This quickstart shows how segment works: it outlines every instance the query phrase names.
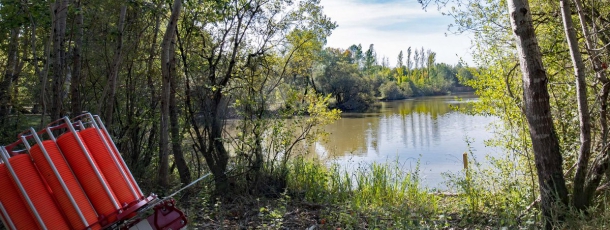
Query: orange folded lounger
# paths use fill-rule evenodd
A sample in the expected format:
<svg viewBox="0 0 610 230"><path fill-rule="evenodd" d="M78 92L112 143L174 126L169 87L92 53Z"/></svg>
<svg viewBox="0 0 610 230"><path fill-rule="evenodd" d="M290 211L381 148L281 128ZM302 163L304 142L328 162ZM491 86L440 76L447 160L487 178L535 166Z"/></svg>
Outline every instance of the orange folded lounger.
<svg viewBox="0 0 610 230"><path fill-rule="evenodd" d="M59 207L63 210L69 222L73 229L81 230L91 226L91 229L101 229L99 225L90 226L99 220L94 209L77 180L75 176L60 151L55 142L48 140L42 142L42 143L51 162L49 162L38 144L34 145L29 151L36 165L51 189L58 202ZM54 172L52 165L56 168L60 178L58 178ZM61 183L62 180L69 193L67 193ZM75 206L70 199L70 194L75 202ZM82 218L78 213L82 213Z"/></svg>
<svg viewBox="0 0 610 230"><path fill-rule="evenodd" d="M57 143L65 158L92 204L98 215L106 217L110 223L116 221L116 212L120 208L116 197L104 175L101 174L100 168L93 157L92 157L86 153L90 153L89 148L83 142L84 152L75 136L72 132L66 132L57 139ZM82 141L81 134L77 132L78 137Z"/></svg>
<svg viewBox="0 0 610 230"><path fill-rule="evenodd" d="M10 164L15 172L19 181L20 181L41 219L47 229L60 229L62 230L70 228L62 213L56 204L46 184L40 175L29 155L25 154L20 154L9 159Z"/></svg>
<svg viewBox="0 0 610 230"><path fill-rule="evenodd" d="M26 202L22 199L19 191L12 181L11 176L8 171L6 165L2 163L0 166L0 186L1 190L0 195L0 201L2 205L8 214L8 216L3 217L12 222L14 226L18 229L39 229L36 221L33 216L29 211ZM11 229L8 225L7 228Z"/></svg>
<svg viewBox="0 0 610 230"><path fill-rule="evenodd" d="M122 157L116 148L116 147L112 140L108 134L105 128L101 122L101 120L98 120L98 126L99 124L101 128L100 130L102 133L104 137L106 142L110 145L112 152L117 159L119 159L121 168L127 173L128 173L128 177L129 181L132 186L136 191L139 198L143 198L144 196L130 171L127 167Z"/></svg>
<svg viewBox="0 0 610 230"><path fill-rule="evenodd" d="M117 157L113 155L114 153L110 151L110 146L106 144L100 135L97 128L88 128L80 132L84 141L89 149L91 154L97 163L99 165L104 176L109 183L122 206L130 203L139 199L137 192L135 190L130 183L128 173L123 170Z"/></svg>

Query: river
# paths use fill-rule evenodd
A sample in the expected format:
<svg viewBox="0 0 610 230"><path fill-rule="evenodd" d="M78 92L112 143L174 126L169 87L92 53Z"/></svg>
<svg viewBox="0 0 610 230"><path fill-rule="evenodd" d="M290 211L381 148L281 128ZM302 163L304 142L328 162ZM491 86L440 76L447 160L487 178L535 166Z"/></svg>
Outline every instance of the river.
<svg viewBox="0 0 610 230"><path fill-rule="evenodd" d="M405 171L412 171L419 161L420 176L422 184L430 188L444 188L442 172L458 172L463 169L462 154L468 151L467 138L470 142L470 148L478 161L484 161L486 154L492 154L496 151L490 147L485 146L484 141L491 138L493 134L490 128L490 123L499 120L494 117L467 114L456 110L451 107L470 108L465 102L478 100L474 94L458 94L460 95L424 97L414 99L386 102L382 102L378 111L367 113L343 113L341 119L323 128L330 134L327 141L315 143L315 151L320 158L330 162L337 163L345 170L353 170L373 162L382 163L393 163L398 162Z"/></svg>

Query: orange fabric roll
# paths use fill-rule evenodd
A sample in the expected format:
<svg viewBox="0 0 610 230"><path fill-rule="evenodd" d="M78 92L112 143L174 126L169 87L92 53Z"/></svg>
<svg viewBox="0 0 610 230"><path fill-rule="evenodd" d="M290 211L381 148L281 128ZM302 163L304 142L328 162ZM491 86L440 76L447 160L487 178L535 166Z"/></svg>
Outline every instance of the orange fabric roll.
<svg viewBox="0 0 610 230"><path fill-rule="evenodd" d="M40 176L35 166L31 160L29 155L25 154L21 154L8 159L11 165L15 171L28 196L32 202L45 225L49 229L59 229L64 230L70 228L68 223L67 223L49 191L46 184Z"/></svg>
<svg viewBox="0 0 610 230"><path fill-rule="evenodd" d="M11 222L14 224L17 229L39 229L36 221L33 216L30 212L26 202L22 198L18 189L13 183L9 172L5 164L0 164L0 186L1 190L0 195L0 201L6 210Z"/></svg>
<svg viewBox="0 0 610 230"><path fill-rule="evenodd" d="M116 221L116 215L114 215L117 210L114 206L114 202L108 195L103 186L105 185L109 188L111 195L116 202L117 199L103 174L101 176L102 180L99 180L95 172L94 167L101 173L98 165L92 157L93 167L92 167L73 134L69 132L62 134L57 140L57 143L74 173L74 174L80 183L87 196L91 202L98 215L104 215L110 223ZM88 148L84 142L83 144L86 150L90 153ZM80 137L80 133L76 134Z"/></svg>
<svg viewBox="0 0 610 230"><path fill-rule="evenodd" d="M96 161L100 165L103 173L119 200L121 204L128 204L138 199L138 197L134 196L130 189L129 180L123 177L121 173L122 168L120 167L120 163L115 163L113 159L112 152L109 152L105 145L103 140L95 128L89 128L80 132L85 142L91 151L91 156L92 154Z"/></svg>
<svg viewBox="0 0 610 230"><path fill-rule="evenodd" d="M67 188L78 206L78 209L75 208L70 200L68 195L63 188L60 182L43 153L39 145L34 145L30 150L30 154L39 170L49 185L54 195L58 202L59 206L65 214L71 226L75 229L79 230L84 229L98 221L97 216L93 208L88 199L64 158L61 154L56 144L52 140L47 140L42 143L50 157L53 165L55 166ZM80 210L85 218L87 223L85 225L76 211ZM99 224L91 227L93 229L100 229Z"/></svg>
<svg viewBox="0 0 610 230"><path fill-rule="evenodd" d="M128 174L129 183L130 182L132 186L136 191L136 192L139 197L137 198L142 198L144 197L142 193L140 192L138 188L139 188L133 176L128 169L124 163L124 161L121 155L113 148L112 147L113 145L112 140L109 136L107 132L106 132L102 129L100 129L105 138L105 139L111 147L112 152L118 160L119 158L121 162L120 166L124 169L123 170Z"/></svg>

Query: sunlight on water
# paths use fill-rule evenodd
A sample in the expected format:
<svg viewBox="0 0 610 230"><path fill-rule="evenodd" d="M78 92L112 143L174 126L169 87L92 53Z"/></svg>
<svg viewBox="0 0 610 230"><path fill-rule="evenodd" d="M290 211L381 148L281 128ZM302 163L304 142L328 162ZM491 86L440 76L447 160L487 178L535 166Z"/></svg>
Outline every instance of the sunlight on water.
<svg viewBox="0 0 610 230"><path fill-rule="evenodd" d="M463 169L462 154L468 151L467 139L471 141L470 146L478 161L484 161L485 154L493 154L495 149L485 146L484 141L491 138L493 134L489 124L499 120L493 117L475 116L456 111L452 107L467 108L466 101L477 101L476 97L471 94L457 95L463 99L459 100L454 96L441 96L389 102L382 102L378 112L370 113L344 113L341 119L334 123L325 127L326 132L330 133L327 142L319 142L314 145L315 151L320 158L338 163L348 170L375 162L381 163L398 161L404 170L410 171L420 161L420 173L424 186L443 188L441 172L457 172Z"/></svg>

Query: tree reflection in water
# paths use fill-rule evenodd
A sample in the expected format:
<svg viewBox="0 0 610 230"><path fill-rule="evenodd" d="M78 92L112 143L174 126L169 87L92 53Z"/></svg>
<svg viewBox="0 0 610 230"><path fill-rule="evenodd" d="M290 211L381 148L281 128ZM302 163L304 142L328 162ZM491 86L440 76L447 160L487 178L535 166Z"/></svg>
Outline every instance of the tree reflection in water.
<svg viewBox="0 0 610 230"><path fill-rule="evenodd" d="M377 162L381 163L398 160L402 164L415 166L416 161L420 159L422 174L425 178L424 184L433 187L440 186L442 179L439 173L450 171L460 171L462 166L461 155L468 150L466 138L472 140L471 148L479 160L483 160L483 156L488 153L493 153L493 149L484 145L483 141L492 137L492 132L488 127L491 122L498 121L496 118L477 115L470 115L452 108L457 107L468 109L468 104L464 102L477 100L476 96L469 94L458 95L463 101L456 100L456 96L446 96L426 97L400 101L382 102L381 107L377 112L367 113L345 113L339 121L324 128L330 134L327 142L317 142L314 149L318 156L330 159L348 168L355 164Z"/></svg>

